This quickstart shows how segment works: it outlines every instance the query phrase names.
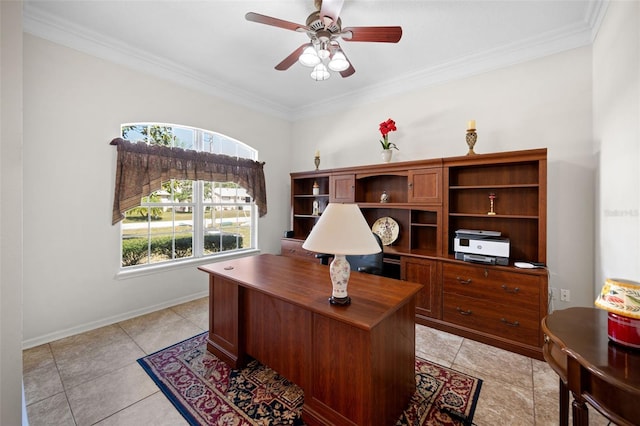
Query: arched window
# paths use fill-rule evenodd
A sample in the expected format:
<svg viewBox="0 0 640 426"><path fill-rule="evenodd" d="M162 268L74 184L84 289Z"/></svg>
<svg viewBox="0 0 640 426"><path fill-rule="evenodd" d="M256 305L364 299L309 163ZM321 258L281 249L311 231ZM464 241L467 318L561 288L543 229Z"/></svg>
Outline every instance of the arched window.
<svg viewBox="0 0 640 426"><path fill-rule="evenodd" d="M139 269L256 249L257 222L256 205L245 189L234 182L210 182L172 179L162 183L162 188L143 198L140 206L127 210L121 225L121 270L132 270ZM121 137L131 142L144 142L151 145L159 145L226 155L238 158L257 160L258 152L246 144L216 132L179 125L160 123L128 123L121 126Z"/></svg>

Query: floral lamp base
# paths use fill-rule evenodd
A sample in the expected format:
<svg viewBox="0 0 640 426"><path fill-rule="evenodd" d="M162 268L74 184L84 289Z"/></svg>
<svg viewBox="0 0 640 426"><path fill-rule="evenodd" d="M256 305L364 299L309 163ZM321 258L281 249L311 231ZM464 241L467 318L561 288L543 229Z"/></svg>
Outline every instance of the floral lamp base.
<svg viewBox="0 0 640 426"><path fill-rule="evenodd" d="M335 255L334 259L330 265L330 275L333 288L332 295L328 302L334 305L349 305L352 299L348 296L347 291L348 282L350 274L350 265L345 256L343 255Z"/></svg>

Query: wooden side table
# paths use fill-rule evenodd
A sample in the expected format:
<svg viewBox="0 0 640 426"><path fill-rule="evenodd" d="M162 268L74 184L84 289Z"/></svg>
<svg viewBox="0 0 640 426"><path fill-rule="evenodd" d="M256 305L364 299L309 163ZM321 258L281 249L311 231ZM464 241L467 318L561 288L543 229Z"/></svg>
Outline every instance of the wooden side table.
<svg viewBox="0 0 640 426"><path fill-rule="evenodd" d="M640 351L611 342L608 338L607 312L601 309L589 308L571 308L554 312L543 319L542 324L544 334L543 357L560 378L559 404L560 425L567 426L568 420L569 390L573 396L572 410L573 418L573 425L589 425L587 402L610 420L618 425L627 425L631 426L640 424Z"/></svg>

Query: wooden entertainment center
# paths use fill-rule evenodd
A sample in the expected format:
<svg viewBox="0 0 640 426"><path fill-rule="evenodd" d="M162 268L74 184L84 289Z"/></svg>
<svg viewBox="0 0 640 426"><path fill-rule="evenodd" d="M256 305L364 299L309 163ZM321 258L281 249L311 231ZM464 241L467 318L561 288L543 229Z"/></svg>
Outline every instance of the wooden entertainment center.
<svg viewBox="0 0 640 426"><path fill-rule="evenodd" d="M380 217L390 217L399 224L399 236L392 244L384 247L385 275L422 284L424 289L417 295L416 322L541 360L543 339L541 321L548 313L548 277L546 269L520 269L512 265L514 261L540 262L546 265L547 149L527 150L383 164L304 172L291 173L291 198L292 238L282 238L282 255L299 257L317 263L316 255L301 248L303 242L329 202L357 203L370 226ZM508 266L486 265L455 260L453 249L455 232L460 229L501 231L502 236L510 239L510 262ZM494 198L494 214L490 214L490 193ZM383 191L388 196L387 202L380 202Z"/></svg>

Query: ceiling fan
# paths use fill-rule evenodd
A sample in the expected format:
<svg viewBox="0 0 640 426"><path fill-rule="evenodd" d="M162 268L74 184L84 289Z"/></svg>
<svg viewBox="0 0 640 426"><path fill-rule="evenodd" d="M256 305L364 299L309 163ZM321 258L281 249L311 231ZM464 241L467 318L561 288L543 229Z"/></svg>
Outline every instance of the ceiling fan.
<svg viewBox="0 0 640 426"><path fill-rule="evenodd" d="M274 69L283 71L288 69L297 61L306 66L314 68L310 76L317 81L328 79L330 75L327 68L340 73L342 77L347 77L355 73L355 69L344 53L338 41L341 37L344 41L397 43L402 35L402 28L398 26L342 27L340 15L344 0L314 0L316 10L307 17L306 25L299 24L292 22L251 12L247 13L244 17L249 21L269 25L294 31L306 33L311 41L300 46L277 65Z"/></svg>

